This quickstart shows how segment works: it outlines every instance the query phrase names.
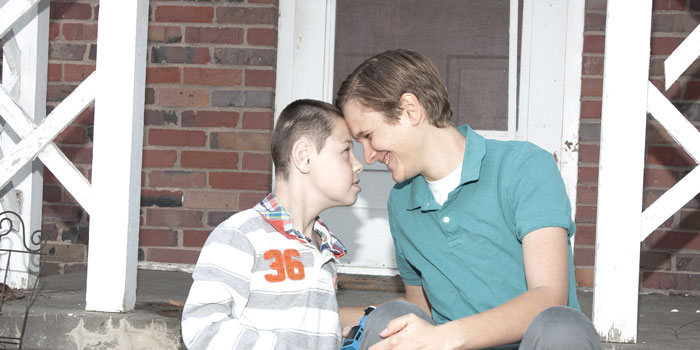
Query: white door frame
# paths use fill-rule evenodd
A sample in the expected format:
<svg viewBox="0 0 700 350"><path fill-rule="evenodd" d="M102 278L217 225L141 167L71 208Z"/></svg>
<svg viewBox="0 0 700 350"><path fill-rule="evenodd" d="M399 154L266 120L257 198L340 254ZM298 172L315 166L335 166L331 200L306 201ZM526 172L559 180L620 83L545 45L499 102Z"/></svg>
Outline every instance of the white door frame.
<svg viewBox="0 0 700 350"><path fill-rule="evenodd" d="M580 113L580 91L583 42L584 0L553 1L523 0L522 50L520 67L521 71L518 132L502 132L484 131L480 133L491 138L528 140L556 155L572 208L572 217L575 217L578 152L578 132ZM275 103L275 120L282 109L291 102L300 98L312 98L332 102L336 0L280 1L276 94ZM390 268L375 272L389 275L397 273L395 269ZM552 126L562 131L560 137L551 137ZM509 113L515 113L515 102L510 102ZM512 95L516 87L512 82L508 84ZM511 8L516 8L518 0L512 0ZM511 11L511 18L517 15L517 11ZM510 47L511 56L517 48ZM517 67L511 62L510 69Z"/></svg>

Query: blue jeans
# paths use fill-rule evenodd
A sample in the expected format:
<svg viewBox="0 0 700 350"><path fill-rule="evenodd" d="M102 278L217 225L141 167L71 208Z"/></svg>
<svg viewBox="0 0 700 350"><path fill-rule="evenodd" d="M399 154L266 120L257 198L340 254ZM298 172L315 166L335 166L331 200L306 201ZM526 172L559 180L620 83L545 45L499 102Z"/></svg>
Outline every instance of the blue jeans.
<svg viewBox="0 0 700 350"><path fill-rule="evenodd" d="M544 310L534 318L527 330L520 344L512 344L490 348L494 350L508 350L512 349L531 350L569 349L574 350L599 350L603 348L598 334L589 319L579 310L567 307L556 306ZM360 343L360 350L364 350L382 339L379 334L391 320L406 314L412 313L434 325L432 318L414 304L404 301L391 301L377 307L366 319L365 331Z"/></svg>

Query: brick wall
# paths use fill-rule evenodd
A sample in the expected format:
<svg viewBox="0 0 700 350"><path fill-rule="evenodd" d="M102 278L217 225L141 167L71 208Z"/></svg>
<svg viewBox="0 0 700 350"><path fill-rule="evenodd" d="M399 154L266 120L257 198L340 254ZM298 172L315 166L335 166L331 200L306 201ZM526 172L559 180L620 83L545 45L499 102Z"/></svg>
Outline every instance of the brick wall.
<svg viewBox="0 0 700 350"><path fill-rule="evenodd" d="M587 0L586 5L581 109L579 178L576 222L578 226L575 251L576 277L579 286L592 287L594 276L594 256L599 146L606 10L606 0ZM675 290L689 292L700 292L700 206L700 197L696 197L668 220L641 244L640 282L642 288L648 290ZM663 92L663 61L700 22L700 0L654 0L653 5L651 46L650 80ZM696 164L653 118L648 117L646 139L643 208L647 207L693 168ZM700 125L700 62L696 61L665 94L682 113L696 126Z"/></svg>
<svg viewBox="0 0 700 350"><path fill-rule="evenodd" d="M268 148L273 119L278 9L276 0L179 1L151 0L149 10L148 54L146 94L139 250L139 261L191 264L195 262L202 244L213 227L236 211L252 206L270 191L271 165ZM95 69L98 4L96 0L52 1L50 5L50 28L48 109L53 108ZM65 273L86 268L88 233L88 215L49 171L45 170L43 229L51 238L45 269L46 274ZM93 111L89 108L55 142L88 178L91 170Z"/></svg>

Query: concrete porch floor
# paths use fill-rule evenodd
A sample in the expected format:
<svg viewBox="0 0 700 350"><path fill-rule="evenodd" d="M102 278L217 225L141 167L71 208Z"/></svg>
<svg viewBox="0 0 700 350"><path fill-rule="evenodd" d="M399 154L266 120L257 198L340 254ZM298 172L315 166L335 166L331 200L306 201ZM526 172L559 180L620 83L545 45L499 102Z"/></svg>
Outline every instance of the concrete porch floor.
<svg viewBox="0 0 700 350"><path fill-rule="evenodd" d="M180 309L176 304L185 301L191 282L190 273L139 270L136 309L127 313L105 313L85 311L85 273L76 273L58 276L41 277L39 294L30 311L23 349L184 349L180 337L179 323ZM605 349L642 350L652 349L656 350L677 349L681 350L700 349L700 296L686 296L651 294L642 294L639 299L638 344L605 344ZM0 336L15 336L19 332L24 311L25 299L4 303L0 317ZM340 306L375 304L388 300L398 295L398 293L354 290L339 290L338 297ZM592 291L579 291L579 299L583 310L590 318L592 301Z"/></svg>

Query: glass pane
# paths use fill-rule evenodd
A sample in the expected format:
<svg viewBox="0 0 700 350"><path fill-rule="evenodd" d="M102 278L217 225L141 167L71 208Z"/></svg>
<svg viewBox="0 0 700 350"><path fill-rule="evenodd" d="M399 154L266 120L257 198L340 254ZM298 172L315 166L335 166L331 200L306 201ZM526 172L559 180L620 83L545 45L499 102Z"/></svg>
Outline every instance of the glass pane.
<svg viewBox="0 0 700 350"><path fill-rule="evenodd" d="M458 125L467 123L476 129L508 131L508 69L510 0L432 0L337 0L334 85L334 92L348 74L365 59L375 54L389 49L402 48L416 50L428 56L435 64L446 82L452 109L454 113L453 121Z"/></svg>

